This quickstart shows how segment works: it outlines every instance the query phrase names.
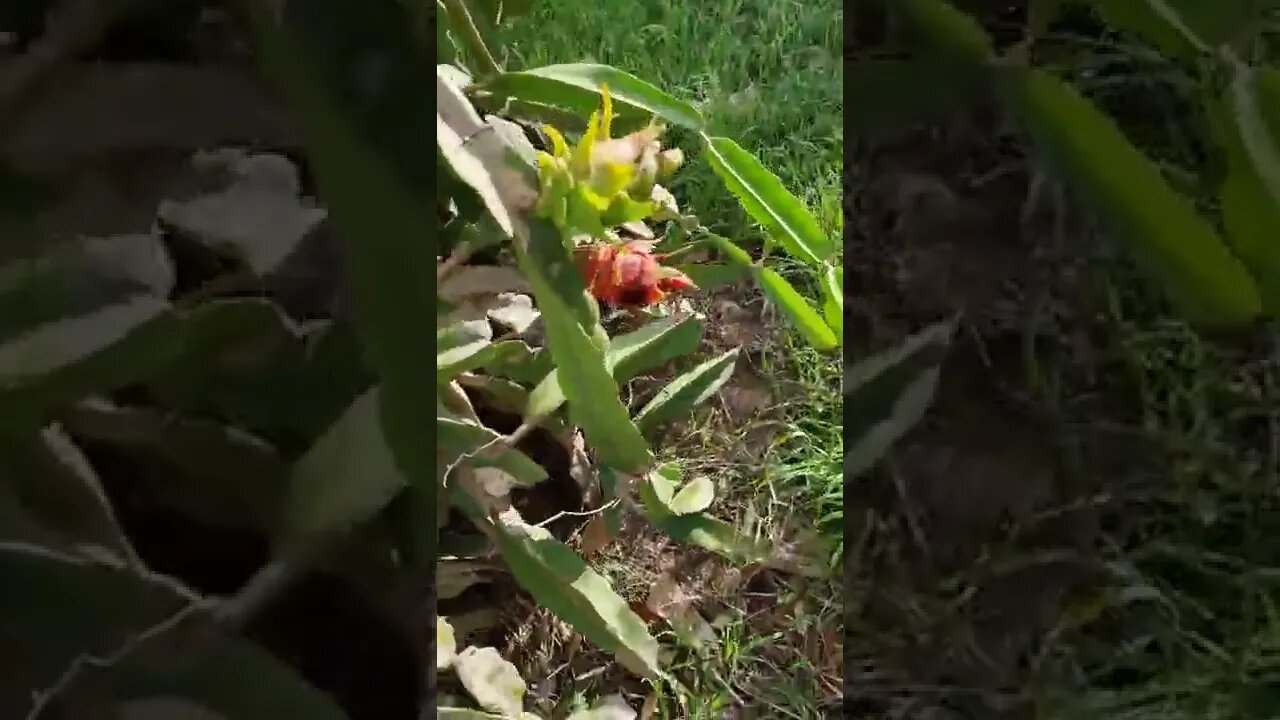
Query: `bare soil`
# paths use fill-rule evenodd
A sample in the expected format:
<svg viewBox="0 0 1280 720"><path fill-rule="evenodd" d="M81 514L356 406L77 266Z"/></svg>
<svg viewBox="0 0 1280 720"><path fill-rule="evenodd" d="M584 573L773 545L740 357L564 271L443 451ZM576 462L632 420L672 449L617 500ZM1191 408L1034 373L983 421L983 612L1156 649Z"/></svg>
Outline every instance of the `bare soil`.
<svg viewBox="0 0 1280 720"><path fill-rule="evenodd" d="M1028 385L1025 359L1028 346L1069 358L1073 349L1065 340L1082 325L1062 308L1090 306L1080 286L1092 244L1088 230L1063 213L1067 206L1042 200L1024 211L1032 181L1023 158L1006 143L992 116L979 111L942 126L924 127L864 141L853 162L846 250L849 270L850 346L856 352L886 347L927 324L960 313L963 320L930 413L877 470L846 485L846 542L850 550L846 599L846 711L850 717L957 718L1022 718L1029 708L1013 699L1035 675L1036 651L1057 620L1063 600L1089 577L1073 549L1090 546L1089 512L1051 512L1088 496L1063 471L1062 437Z"/></svg>

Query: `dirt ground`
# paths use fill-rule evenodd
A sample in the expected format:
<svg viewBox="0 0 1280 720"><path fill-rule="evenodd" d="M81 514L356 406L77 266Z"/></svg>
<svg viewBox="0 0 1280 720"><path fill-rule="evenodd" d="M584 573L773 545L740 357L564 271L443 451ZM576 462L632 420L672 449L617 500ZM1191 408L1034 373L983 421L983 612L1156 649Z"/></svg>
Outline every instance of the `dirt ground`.
<svg viewBox="0 0 1280 720"><path fill-rule="evenodd" d="M1086 501L1099 490L1073 481L1050 410L1034 399L1027 378L1029 352L1052 354L1074 373L1087 374L1087 328L1079 319L1089 300L1080 287L1093 246L1088 227L1076 224L1070 208L1046 185L1034 196L1034 171L981 111L949 123L863 140L852 154L847 251L850 351L884 348L927 324L961 312L962 323L930 413L875 472L847 483L846 707L853 717L1022 717L1023 704L1001 699L1022 690L1038 647L1055 622L1064 598L1089 575L1073 550L1090 546L1094 512Z"/></svg>

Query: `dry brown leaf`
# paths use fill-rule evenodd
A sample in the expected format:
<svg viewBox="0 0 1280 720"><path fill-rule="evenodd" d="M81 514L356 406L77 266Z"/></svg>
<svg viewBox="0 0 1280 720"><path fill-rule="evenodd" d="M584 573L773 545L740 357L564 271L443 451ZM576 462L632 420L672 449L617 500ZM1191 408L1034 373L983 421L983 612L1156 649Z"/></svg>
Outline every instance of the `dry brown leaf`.
<svg viewBox="0 0 1280 720"><path fill-rule="evenodd" d="M529 286L523 275L515 267L503 266L466 265L455 269L441 281L437 290L439 297L451 303L455 303L468 296L493 296L503 293L529 293Z"/></svg>
<svg viewBox="0 0 1280 720"><path fill-rule="evenodd" d="M607 521L603 515L595 515L590 520L582 532L580 546L583 557L588 561L596 554L611 543L613 538L609 531Z"/></svg>
<svg viewBox="0 0 1280 720"><path fill-rule="evenodd" d="M586 450L585 441L581 432L575 430L568 444L568 448L570 452L570 465L569 472L570 476L577 484L587 502L593 504L599 503L599 487L595 469Z"/></svg>
<svg viewBox="0 0 1280 720"><path fill-rule="evenodd" d="M639 713L639 720L651 720L656 713L657 708L658 698L656 691L649 693L646 697Z"/></svg>
<svg viewBox="0 0 1280 720"><path fill-rule="evenodd" d="M771 383L749 371L742 370L720 391L733 417L739 420L756 416L762 413L773 403L773 393Z"/></svg>
<svg viewBox="0 0 1280 720"><path fill-rule="evenodd" d="M631 610L637 614L642 620L651 625L664 619L652 611L645 602L633 602L629 604Z"/></svg>
<svg viewBox="0 0 1280 720"><path fill-rule="evenodd" d="M668 619L680 614L692 606L694 598L686 592L680 582L670 573L663 573L653 584L645 604L657 615L662 618Z"/></svg>
<svg viewBox="0 0 1280 720"><path fill-rule="evenodd" d="M688 592L685 588L670 572L661 575L651 588L649 596L645 604L655 614L665 619L681 639L688 644L698 646L715 640L715 632L695 606L696 596Z"/></svg>
<svg viewBox="0 0 1280 720"><path fill-rule="evenodd" d="M655 239L654 231L641 221L630 221L632 222L623 223L620 228L630 234L645 240L651 240Z"/></svg>

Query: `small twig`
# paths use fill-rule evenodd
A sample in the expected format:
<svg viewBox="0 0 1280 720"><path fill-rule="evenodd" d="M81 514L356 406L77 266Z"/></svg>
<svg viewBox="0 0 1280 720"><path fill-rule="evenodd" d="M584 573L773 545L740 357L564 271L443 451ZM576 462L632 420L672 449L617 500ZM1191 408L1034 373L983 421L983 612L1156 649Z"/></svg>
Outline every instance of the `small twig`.
<svg viewBox="0 0 1280 720"><path fill-rule="evenodd" d="M502 439L506 448L513 448L535 430L539 427L540 423L543 418L539 417L529 421L525 422L509 435Z"/></svg>
<svg viewBox="0 0 1280 720"><path fill-rule="evenodd" d="M189 309L218 298L244 292L262 293L263 289L262 281L251 269L243 268L215 277L177 299L175 303L180 308Z"/></svg>
<svg viewBox="0 0 1280 720"><path fill-rule="evenodd" d="M916 513L901 472L893 461L889 459L887 466L901 500L903 509L903 513L913 538L924 556L932 561L932 555L926 535Z"/></svg>
<svg viewBox="0 0 1280 720"><path fill-rule="evenodd" d="M141 645L175 628L196 612L206 610L208 606L206 602L193 601L162 621L131 637L109 654L101 657L85 653L79 654L63 672L54 684L46 689L33 692L33 707L24 720L38 720L53 701L62 695L69 688L86 666L105 668L114 666Z"/></svg>
<svg viewBox="0 0 1280 720"><path fill-rule="evenodd" d="M547 519L536 524L537 527L544 527L565 517L591 517L599 514L619 504L620 500L616 498L598 508L588 511L562 511Z"/></svg>
<svg viewBox="0 0 1280 720"><path fill-rule="evenodd" d="M505 450L512 448L538 427L545 415L525 422L509 435L496 437L470 453L463 453L447 467L443 475L446 485L454 470L468 461L473 460L487 454L495 455Z"/></svg>
<svg viewBox="0 0 1280 720"><path fill-rule="evenodd" d="M503 342L520 339L524 335L524 331L521 331L513 329L499 336L493 340L493 344L497 344Z"/></svg>
<svg viewBox="0 0 1280 720"><path fill-rule="evenodd" d="M470 257L472 253L471 247L467 244L463 244L453 249L447 259L437 267L437 283L441 282L445 277L457 267L466 262Z"/></svg>
<svg viewBox="0 0 1280 720"><path fill-rule="evenodd" d="M225 601L216 614L217 622L228 629L239 630L300 575L301 568L299 564L284 560L273 560L263 567L232 597Z"/></svg>

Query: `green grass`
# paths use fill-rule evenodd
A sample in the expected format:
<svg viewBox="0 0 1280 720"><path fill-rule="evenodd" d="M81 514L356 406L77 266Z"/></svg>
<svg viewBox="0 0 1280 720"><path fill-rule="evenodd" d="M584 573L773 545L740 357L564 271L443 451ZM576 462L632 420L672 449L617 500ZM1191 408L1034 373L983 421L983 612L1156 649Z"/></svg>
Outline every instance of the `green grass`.
<svg viewBox="0 0 1280 720"><path fill-rule="evenodd" d="M697 3L662 0L609 4L579 0L538 0L531 15L520 19L503 32L508 69L578 61L612 64L699 106L708 119L710 134L728 136L756 155L813 211L828 232L838 238L842 231L843 107L842 97L843 3L837 1L715 0ZM789 429L765 454L762 467L737 468L734 496L722 500L739 513L755 514L766 526L798 511L810 528L816 521L833 546L842 540L842 413L839 358L811 350L797 337L780 329L765 351L761 372L775 380L780 419ZM689 718L720 718L732 704L771 709L769 717L821 718L819 691L801 652L764 655L762 646L787 642L786 635L753 637L741 623L732 623L720 632L720 646L711 653L712 662L691 658L683 673L691 693L687 706L674 714ZM759 247L760 233L700 155L696 139L673 128L669 139L684 150L688 159L670 187L684 210L695 213L709 229L749 247ZM842 615L834 605L839 590L832 586L796 590L813 596L798 623L828 626ZM680 449L702 464L736 440L704 432L700 443L681 443ZM811 297L818 296L813 276L802 264L781 256L776 267ZM733 517L718 498L716 513Z"/></svg>
<svg viewBox="0 0 1280 720"><path fill-rule="evenodd" d="M608 4L574 0L540 0L531 16L521 19L504 32L509 66L528 67L568 62L596 62L614 65L698 105L708 119L710 134L729 136L754 153L818 215L832 233L839 233L841 219L843 138L842 73L842 4L831 0L804 3L761 0L716 0L694 4L669 0ZM705 162L692 161L680 173L670 189L713 230L739 241L754 235L744 214ZM674 129L671 135L690 157L697 156L697 145Z"/></svg>

